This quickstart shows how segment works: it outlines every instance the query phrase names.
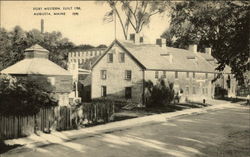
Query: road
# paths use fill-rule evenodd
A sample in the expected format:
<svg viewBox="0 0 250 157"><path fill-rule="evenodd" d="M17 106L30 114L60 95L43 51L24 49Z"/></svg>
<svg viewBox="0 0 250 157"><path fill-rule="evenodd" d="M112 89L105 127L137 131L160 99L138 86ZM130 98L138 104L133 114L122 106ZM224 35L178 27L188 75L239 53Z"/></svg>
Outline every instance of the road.
<svg viewBox="0 0 250 157"><path fill-rule="evenodd" d="M139 127L135 126L128 129L122 129L118 131L81 138L67 142L40 147L15 149L2 155L4 157L42 157L46 156L63 157L73 156L100 157L169 157L240 157L246 157L250 155L250 110L246 107L239 107L237 108L229 108L221 110L213 111L196 115L189 115L183 116L157 123L149 123Z"/></svg>

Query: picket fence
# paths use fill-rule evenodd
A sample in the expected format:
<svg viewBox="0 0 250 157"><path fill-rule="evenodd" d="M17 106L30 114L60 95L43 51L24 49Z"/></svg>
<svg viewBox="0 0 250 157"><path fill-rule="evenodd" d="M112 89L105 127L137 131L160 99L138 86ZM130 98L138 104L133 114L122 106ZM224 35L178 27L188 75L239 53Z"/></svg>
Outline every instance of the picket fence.
<svg viewBox="0 0 250 157"><path fill-rule="evenodd" d="M20 116L8 116L8 117L0 115L0 140L17 138L30 135L37 132L41 131L47 133L48 133L52 130L57 130L59 131L68 130L76 127L76 125L82 125L82 123L76 123L76 120L81 122L86 121L90 124L97 123L99 119L105 122L108 122L110 117L114 112L114 105L93 104L89 103L90 104L83 104L76 110L71 107L65 107L45 108L41 109L40 112L35 115L22 117Z"/></svg>

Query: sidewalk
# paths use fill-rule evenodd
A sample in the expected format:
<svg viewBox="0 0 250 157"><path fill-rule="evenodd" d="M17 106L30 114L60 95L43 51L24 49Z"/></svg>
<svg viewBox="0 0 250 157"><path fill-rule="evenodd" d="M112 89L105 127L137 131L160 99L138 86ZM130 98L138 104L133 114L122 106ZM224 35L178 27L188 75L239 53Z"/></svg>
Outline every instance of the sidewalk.
<svg viewBox="0 0 250 157"><path fill-rule="evenodd" d="M85 138L95 136L102 134L109 133L121 130L128 129L133 127L137 127L154 123L158 123L165 122L169 119L171 119L180 116L188 115L205 113L209 111L216 110L218 110L226 108L231 108L240 107L240 105L218 100L211 100L206 103L210 103L217 104L212 106L201 108L186 109L186 110L179 111L148 116L131 119L121 121L113 122L102 125L94 126L95 127L84 128L77 130L64 131L60 132L55 131L50 134L45 134L43 133L38 136L34 134L30 136L22 138L14 139L10 140L6 140L5 143L9 145L19 144L29 148L54 144L70 141L81 138Z"/></svg>

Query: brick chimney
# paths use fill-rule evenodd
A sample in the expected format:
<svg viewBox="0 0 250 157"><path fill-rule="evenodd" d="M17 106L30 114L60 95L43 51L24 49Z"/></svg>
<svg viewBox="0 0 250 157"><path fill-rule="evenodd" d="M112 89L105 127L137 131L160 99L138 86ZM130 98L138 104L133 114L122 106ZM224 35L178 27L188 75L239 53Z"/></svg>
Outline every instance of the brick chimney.
<svg viewBox="0 0 250 157"><path fill-rule="evenodd" d="M130 34L130 36L129 40L135 42L133 43L137 44L143 43L143 37L140 36L139 33L132 33L134 34Z"/></svg>
<svg viewBox="0 0 250 157"><path fill-rule="evenodd" d="M190 51L194 53L197 53L197 45L196 44L193 44L189 45L189 49L188 47L189 51Z"/></svg>
<svg viewBox="0 0 250 157"><path fill-rule="evenodd" d="M207 48L205 48L205 53L209 54L210 56L212 52L212 49L209 47Z"/></svg>
<svg viewBox="0 0 250 157"><path fill-rule="evenodd" d="M44 33L44 19L41 19L41 33Z"/></svg>
<svg viewBox="0 0 250 157"><path fill-rule="evenodd" d="M156 39L156 45L158 45L163 48L166 48L166 39L164 38L158 38L160 39Z"/></svg>

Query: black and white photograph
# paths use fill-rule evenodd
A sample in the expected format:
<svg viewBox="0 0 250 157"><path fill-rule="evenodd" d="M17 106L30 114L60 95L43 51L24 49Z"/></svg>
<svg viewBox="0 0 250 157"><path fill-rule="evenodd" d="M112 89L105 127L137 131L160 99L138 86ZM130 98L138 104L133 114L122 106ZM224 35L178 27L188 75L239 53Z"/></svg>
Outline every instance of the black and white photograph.
<svg viewBox="0 0 250 157"><path fill-rule="evenodd" d="M88 1L82 0L0 0L0 157L144 157L250 157L250 1L240 0L236 1L224 0L213 1L195 0L92 0Z"/></svg>

